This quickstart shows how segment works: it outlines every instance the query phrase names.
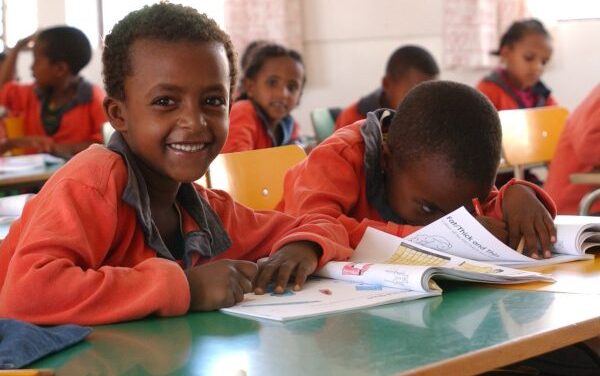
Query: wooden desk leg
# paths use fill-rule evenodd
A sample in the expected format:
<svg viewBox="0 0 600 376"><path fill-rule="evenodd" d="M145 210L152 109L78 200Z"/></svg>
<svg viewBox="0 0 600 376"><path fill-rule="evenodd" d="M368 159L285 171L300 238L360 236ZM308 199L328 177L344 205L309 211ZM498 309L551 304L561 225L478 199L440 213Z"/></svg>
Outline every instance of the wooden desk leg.
<svg viewBox="0 0 600 376"><path fill-rule="evenodd" d="M600 188L598 188L588 193L581 199L579 207L579 215L587 215L589 214L589 210L592 205L596 200L600 198Z"/></svg>

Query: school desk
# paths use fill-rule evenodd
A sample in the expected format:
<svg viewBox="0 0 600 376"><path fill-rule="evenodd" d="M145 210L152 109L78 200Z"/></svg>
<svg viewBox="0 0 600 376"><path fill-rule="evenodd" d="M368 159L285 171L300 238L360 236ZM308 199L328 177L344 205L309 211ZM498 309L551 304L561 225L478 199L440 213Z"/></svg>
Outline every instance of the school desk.
<svg viewBox="0 0 600 376"><path fill-rule="evenodd" d="M594 171L589 173L578 173L570 175L570 182L577 184L587 184L598 185L599 187L586 194L581 200L579 206L579 215L589 215L589 209L596 200L600 199L600 171Z"/></svg>
<svg viewBox="0 0 600 376"><path fill-rule="evenodd" d="M85 342L32 364L28 368L51 368L59 375L92 374L131 375L186 375L190 374L269 375L304 375L341 374L345 375L392 374L427 375L476 374L600 335L600 296L562 293L521 291L475 287L464 284L451 284L442 296L285 323L251 320L217 312L188 314L182 317L158 319L154 318L122 324L96 327Z"/></svg>
<svg viewBox="0 0 600 376"><path fill-rule="evenodd" d="M4 189L7 188L15 188L27 186L40 186L48 180L53 173L62 166L59 164L51 164L53 165L48 165L43 168L39 168L35 169L9 172L0 172L0 188Z"/></svg>

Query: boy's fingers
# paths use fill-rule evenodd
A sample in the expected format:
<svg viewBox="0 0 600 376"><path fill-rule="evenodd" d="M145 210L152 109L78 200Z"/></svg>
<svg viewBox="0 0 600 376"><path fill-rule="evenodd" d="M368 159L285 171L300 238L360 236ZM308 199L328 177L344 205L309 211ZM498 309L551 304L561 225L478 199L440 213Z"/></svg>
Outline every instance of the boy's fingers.
<svg viewBox="0 0 600 376"><path fill-rule="evenodd" d="M233 280L235 281L231 281L232 294L229 296L226 302L228 305L226 306L231 306L243 300L244 293L241 287L237 281Z"/></svg>
<svg viewBox="0 0 600 376"><path fill-rule="evenodd" d="M247 278L251 280L253 280L257 273L258 267L256 263L248 261L241 260L237 260L236 262L235 260L235 266L237 270Z"/></svg>
<svg viewBox="0 0 600 376"><path fill-rule="evenodd" d="M551 244L550 239L550 235L542 219L541 221L537 221L534 225L539 238L540 248L543 253L543 257L549 257L550 250Z"/></svg>
<svg viewBox="0 0 600 376"><path fill-rule="evenodd" d="M298 291L302 289L307 278L310 273L311 273L310 266L306 265L301 265L297 267L294 286L294 290Z"/></svg>
<svg viewBox="0 0 600 376"><path fill-rule="evenodd" d="M260 269L255 280L255 287L254 292L259 295L265 293L267 284L271 281L275 270L275 266L269 263L262 264Z"/></svg>
<svg viewBox="0 0 600 376"><path fill-rule="evenodd" d="M249 279L244 276L239 276L238 281L239 285L243 292L244 293L251 292L252 290L252 280Z"/></svg>
<svg viewBox="0 0 600 376"><path fill-rule="evenodd" d="M538 237L534 227L533 228L533 224L529 225L528 225L522 229L523 235L525 239L525 247L528 252L533 253L537 253L538 249L539 249L538 242Z"/></svg>
<svg viewBox="0 0 600 376"><path fill-rule="evenodd" d="M283 293L285 290L295 265L294 265L287 262L280 265L275 283L275 288L277 293Z"/></svg>
<svg viewBox="0 0 600 376"><path fill-rule="evenodd" d="M550 237L550 241L553 243L556 242L557 235L556 228L552 219L550 215L546 215L542 217Z"/></svg>
<svg viewBox="0 0 600 376"><path fill-rule="evenodd" d="M516 225L510 225L508 229L508 243L511 248L516 249L518 245L521 238L521 232L519 231L519 227Z"/></svg>

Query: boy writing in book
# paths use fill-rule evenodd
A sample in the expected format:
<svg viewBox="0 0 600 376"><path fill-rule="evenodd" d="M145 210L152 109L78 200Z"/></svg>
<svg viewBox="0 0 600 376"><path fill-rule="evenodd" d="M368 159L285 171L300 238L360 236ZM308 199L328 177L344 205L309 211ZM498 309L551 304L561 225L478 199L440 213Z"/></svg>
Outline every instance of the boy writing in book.
<svg viewBox="0 0 600 376"><path fill-rule="evenodd" d="M38 34L21 40L8 54L0 72L0 104L8 108L9 113L23 118L23 136L0 141L0 153L15 147L25 148L33 152L51 152L65 157L69 157L86 148L93 142L102 142L101 126L106 120L102 107L103 91L80 76L79 72L89 63L91 56L91 46L85 34L74 27L59 26L43 30ZM36 83L24 85L9 81L12 79L18 54L34 40L32 72Z"/></svg>
<svg viewBox="0 0 600 376"><path fill-rule="evenodd" d="M482 201L485 216L479 218L481 222L498 237L515 248L522 236L532 257L550 257L551 242L556 238L552 220L555 210L553 202L541 189L530 183L513 180L497 191L493 185L500 158L501 130L497 112L484 96L466 85L445 81L430 81L419 85L406 96L395 114L393 110L379 110L368 114L367 119L345 127L314 149L308 158L287 172L284 183L284 197L278 208L289 213L323 213L338 219L348 230L352 247L358 243L368 225L396 235L405 236L463 205L473 212L472 198Z"/></svg>
<svg viewBox="0 0 600 376"><path fill-rule="evenodd" d="M256 259L271 255L265 267L274 277L278 289L285 287L292 272L296 289L301 288L305 278L320 264L334 258L346 259L350 253L344 228L331 217L313 214L296 218L277 212L257 212L236 203L224 192L207 190L191 183L203 175L226 141L231 90L235 83L235 54L229 37L210 19L191 8L161 2L131 13L118 23L106 38L103 54L103 76L108 96L104 102L105 110L115 131L107 148L96 144L74 157L46 183L40 193L25 206L21 219L14 223L0 247L0 316L44 324L66 323L97 324L131 320L153 314L164 316L182 315L188 311L213 310L240 302L244 293L252 290L252 282L257 274Z"/></svg>

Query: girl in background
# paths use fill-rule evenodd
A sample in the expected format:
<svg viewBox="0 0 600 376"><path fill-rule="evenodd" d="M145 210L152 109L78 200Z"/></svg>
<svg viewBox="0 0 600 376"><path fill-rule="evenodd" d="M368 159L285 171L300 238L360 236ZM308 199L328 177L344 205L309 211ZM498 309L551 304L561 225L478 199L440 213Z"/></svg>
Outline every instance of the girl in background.
<svg viewBox="0 0 600 376"><path fill-rule="evenodd" d="M304 65L301 55L295 51L276 44L266 44L253 52L243 74L243 85L245 92L245 98L234 103L231 109L230 118L229 134L222 153L251 150L299 143L299 126L289 113L298 105L306 78Z"/></svg>
<svg viewBox="0 0 600 376"><path fill-rule="evenodd" d="M502 66L481 80L476 87L487 96L498 110L538 107L556 105L556 101L551 95L551 91L544 85L540 79L552 54L552 48L550 35L541 22L535 19L528 19L514 22L501 38L499 49L492 53L500 57Z"/></svg>

